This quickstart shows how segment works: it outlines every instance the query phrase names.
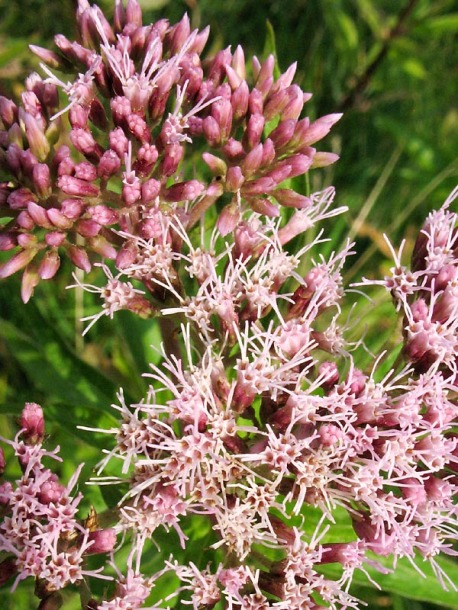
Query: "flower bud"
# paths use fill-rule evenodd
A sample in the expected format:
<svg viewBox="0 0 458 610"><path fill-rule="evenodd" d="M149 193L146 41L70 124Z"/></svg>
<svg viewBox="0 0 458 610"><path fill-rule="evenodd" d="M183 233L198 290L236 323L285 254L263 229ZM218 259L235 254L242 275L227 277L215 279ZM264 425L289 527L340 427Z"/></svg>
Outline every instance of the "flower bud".
<svg viewBox="0 0 458 610"><path fill-rule="evenodd" d="M29 145L31 151L39 161L44 161L49 153L50 149L49 143L42 129L36 119L30 114L19 109L19 116L24 125L26 135Z"/></svg>
<svg viewBox="0 0 458 610"><path fill-rule="evenodd" d="M88 257L86 251L81 248L77 246L70 246L68 249L68 253L69 257L73 263L79 268L88 273L90 272L91 268L91 264Z"/></svg>
<svg viewBox="0 0 458 610"><path fill-rule="evenodd" d="M76 149L89 159L89 160L98 161L104 152L102 148L94 139L90 131L80 128L73 128L70 133L70 138Z"/></svg>
<svg viewBox="0 0 458 610"><path fill-rule="evenodd" d="M97 177L97 170L95 166L91 163L87 161L83 161L75 165L74 176L79 179L89 182L94 181Z"/></svg>
<svg viewBox="0 0 458 610"><path fill-rule="evenodd" d="M59 188L65 193L69 195L81 197L94 197L99 194L99 190L97 186L80 179L70 176L59 176L57 183Z"/></svg>
<svg viewBox="0 0 458 610"><path fill-rule="evenodd" d="M61 70L69 65L63 57L52 51L48 49L31 44L30 43L29 49L36 55L46 64L52 68L55 69Z"/></svg>
<svg viewBox="0 0 458 610"><path fill-rule="evenodd" d="M230 159L234 160L243 157L244 151L242 143L237 140L233 138L229 138L225 145L224 144L223 150L226 156Z"/></svg>
<svg viewBox="0 0 458 610"><path fill-rule="evenodd" d="M259 143L262 135L265 123L265 119L263 115L259 114L254 114L250 116L244 136L243 143L251 150L255 145Z"/></svg>
<svg viewBox="0 0 458 610"><path fill-rule="evenodd" d="M234 192L238 191L241 187L245 179L241 167L237 166L232 166L227 170L226 181L226 189L230 192Z"/></svg>
<svg viewBox="0 0 458 610"><path fill-rule="evenodd" d="M115 530L111 528L107 528L94 531L89 533L88 540L91 544L86 554L90 555L95 554L104 553L108 553L112 551L116 543L116 534Z"/></svg>
<svg viewBox="0 0 458 610"><path fill-rule="evenodd" d="M210 146L218 146L221 142L222 136L220 127L216 119L212 116L207 116L203 121L202 126L204 135L208 142Z"/></svg>
<svg viewBox="0 0 458 610"><path fill-rule="evenodd" d="M280 122L278 126L269 134L269 137L272 141L276 149L280 149L284 147L289 143L295 132L297 121L292 119L288 119Z"/></svg>
<svg viewBox="0 0 458 610"><path fill-rule="evenodd" d="M242 187L243 194L248 196L257 195L268 193L275 187L277 183L270 177L262 177L256 180L245 182Z"/></svg>
<svg viewBox="0 0 458 610"><path fill-rule="evenodd" d="M161 183L157 180L151 179L142 184L141 189L141 197L142 203L149 203L154 201L159 194L161 186Z"/></svg>
<svg viewBox="0 0 458 610"><path fill-rule="evenodd" d="M0 279L4 279L12 275L18 271L24 268L35 256L37 252L36 248L29 248L19 252L6 262L1 264L0 265Z"/></svg>
<svg viewBox="0 0 458 610"><path fill-rule="evenodd" d="M235 228L239 222L241 214L240 213L240 206L235 202L224 207L219 216L217 222L217 227L221 235L225 236L233 232Z"/></svg>
<svg viewBox="0 0 458 610"><path fill-rule="evenodd" d="M33 168L33 172L32 172L35 189L38 195L43 198L48 197L51 193L51 183L49 165L42 163L37 163Z"/></svg>
<svg viewBox="0 0 458 610"><path fill-rule="evenodd" d="M175 202L188 201L196 198L203 193L205 187L202 183L196 180L191 180L184 182L175 184L164 190L163 195L164 200L168 202Z"/></svg>
<svg viewBox="0 0 458 610"><path fill-rule="evenodd" d="M53 278L57 272L59 268L60 264L60 258L56 250L50 250L45 253L42 259L38 268L38 274L41 279L46 280Z"/></svg>
<svg viewBox="0 0 458 610"><path fill-rule="evenodd" d="M3 96L0 96L0 117L2 121L5 128L8 129L17 122L18 118L18 110L16 104L11 100Z"/></svg>
<svg viewBox="0 0 458 610"><path fill-rule="evenodd" d="M45 241L48 246L57 248L64 244L66 237L65 233L62 233L57 231L53 231L48 233L45 235Z"/></svg>
<svg viewBox="0 0 458 610"><path fill-rule="evenodd" d="M22 437L26 443L35 445L43 442L45 426L43 411L40 405L33 403L26 403L21 415L20 424L22 432Z"/></svg>
<svg viewBox="0 0 458 610"><path fill-rule="evenodd" d="M295 208L302 209L310 207L312 203L311 199L294 191L290 189L275 189L272 193L276 200L282 205Z"/></svg>

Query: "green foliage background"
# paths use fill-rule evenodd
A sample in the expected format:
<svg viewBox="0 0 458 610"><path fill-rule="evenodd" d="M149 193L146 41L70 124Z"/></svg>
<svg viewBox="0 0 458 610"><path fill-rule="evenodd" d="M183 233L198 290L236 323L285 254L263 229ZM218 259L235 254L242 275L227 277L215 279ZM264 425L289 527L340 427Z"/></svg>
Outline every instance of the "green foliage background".
<svg viewBox="0 0 458 610"><path fill-rule="evenodd" d="M175 22L187 10L195 27L211 26L208 55L228 45L242 44L247 58L275 51L282 71L293 61L298 61L297 83L315 95L306 107L311 118L335 111L346 113L321 148L339 153L342 159L329 169L316 171L311 180L313 190L332 184L337 188L337 204L349 206L351 212L333 223L333 247L337 247L350 232L358 253L345 273L349 282L362 275L380 275L388 264L384 231L396 245L404 235L409 249L428 210L440 205L458 181L458 118L457 95L458 71L458 0L143 0L144 17L153 21L164 16ZM102 319L83 343L79 319L89 305L64 287L69 283L69 268L64 268L53 285L40 285L32 302L25 307L20 303L18 279L12 277L0 286L0 433L7 437L15 433L14 420L26 400L44 404L51 444L61 443L64 461L61 467L62 478L68 479L76 463L85 462L84 476L89 477L105 439L76 429L76 424L110 426L113 422L110 407L118 387L123 386L128 397L138 401L145 389L141 374L158 357L151 347L161 341L155 324L120 314L112 321ZM28 52L27 44L51 45L55 32L74 38L73 18L75 1L0 0L0 94L12 96L20 94L23 78L32 70L39 70L37 60ZM421 610L435 603L458 609L458 595L441 591L432 575L424 582L407 563L394 576L382 579L383 591L369 590L367 578L357 579L355 592L373 608ZM393 348L399 340L390 303L376 301L377 307L361 309L364 325L375 330L365 338L370 349ZM21 610L32 606L30 589L10 597L8 589L0 593L0 608ZM91 503L102 512L107 500L92 487L83 509L87 511ZM458 580L458 569L451 561L446 570ZM108 14L113 9L111 0L98 3ZM78 608L78 599L69 597L67 608Z"/></svg>

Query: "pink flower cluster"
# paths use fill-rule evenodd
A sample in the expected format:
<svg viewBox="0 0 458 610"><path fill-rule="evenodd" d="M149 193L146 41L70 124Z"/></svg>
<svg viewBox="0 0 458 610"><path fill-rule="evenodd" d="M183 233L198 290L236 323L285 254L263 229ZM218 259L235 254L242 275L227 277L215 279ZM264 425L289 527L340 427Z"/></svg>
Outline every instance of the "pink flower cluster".
<svg viewBox="0 0 458 610"><path fill-rule="evenodd" d="M348 342L342 271L353 244L324 256L319 251L325 236L318 224L346 210L333 207L334 188L307 196L294 192L286 181L337 158L311 147L326 134L340 115L330 115L313 122L301 117L308 95L292 82L295 66L275 79L273 57L252 63L253 84L249 86L242 49L225 49L209 60L200 58L209 31L191 31L187 17L173 27L164 20L144 27L137 0L116 1L113 27L98 8L80 0L77 16L81 42L56 37L57 52L33 48L45 63L46 80L34 75L28 79L21 106L0 98L0 144L11 178L0 187L0 203L13 218L0 237L0 247L16 251L0 269L2 278L24 267L23 298L27 301L39 279L51 279L59 267L59 251L64 249L77 267L89 272L94 254L99 254L106 281L102 288L75 277L76 285L101 296L102 310L87 318L87 332L98 319L126 309L141 316L157 316L163 332L162 362L151 367L149 391L141 402L129 405L119 393L118 424L107 431L115 440L98 466L96 484L123 484L128 490L114 511L113 531L97 535L75 519L79 496L70 496L78 471L66 488L40 463L44 453L41 410L26 408L21 432L13 445L25 473L20 481L1 487L5 518L0 528L0 543L18 580L34 574L49 593L82 580L84 555L114 545L114 532L131 545L126 575L118 571L114 592L101 601L89 600L87 608L136 610L147 604L158 579L167 572L180 579L176 592L153 606L162 609L171 598L194 608L309 610L360 607L348 590L355 570L387 569L372 556L430 560L443 586L455 587L435 560L440 553L456 555L458 442L456 433L458 218L449 208L453 197L427 219L415 245L411 271L402 265L400 252L389 277L361 282L386 287L403 319L402 352L391 368L381 353L367 372L354 365L362 341ZM156 575L143 574L142 555L165 534L181 542L184 560L170 556ZM199 565L200 541L193 540L186 525L195 517L207 522L209 566ZM73 81L62 82L52 70L82 70ZM337 578L326 578L324 565L334 563L340 568ZM342 540L340 524L353 526ZM68 97L60 108L58 87Z"/></svg>
<svg viewBox="0 0 458 610"><path fill-rule="evenodd" d="M335 161L338 155L318 152L311 146L326 135L341 115L329 115L312 122L307 118L299 118L309 95L292 83L295 64L275 80L273 55L263 62L253 59L253 85L249 87L242 48L221 50L213 59L203 61L200 57L210 30L192 31L187 15L174 27L165 20L144 26L138 0L128 0L126 8L117 0L112 27L98 7L79 0L77 15L80 42L72 42L60 34L55 39L57 51L30 46L44 62L45 81L37 73L28 77L20 105L0 96L0 154L7 173L0 187L0 205L12 220L0 231L0 249L14 251L13 256L0 267L0 277L6 277L24 268L22 298L27 302L40 279L51 279L60 267L60 253L65 251L75 266L89 272L93 256L115 260L118 268L129 246L120 230L148 239L156 235L155 210L171 208L186 228L193 226L207 209L221 200L227 202L218 222L222 232L230 232L247 206L270 217L279 215L277 204L299 208L309 207L309 199L279 185L286 180ZM203 151L199 180L193 177L197 150ZM74 72L75 78L64 83L53 71ZM67 99L61 109L59 88Z"/></svg>
<svg viewBox="0 0 458 610"><path fill-rule="evenodd" d="M79 476L82 465L75 472L67 486L62 485L56 475L42 463L46 457L60 461L57 448L53 451L47 451L42 444L44 433L44 420L41 406L27 402L21 416L21 430L14 441L2 440L12 446L22 471L21 477L13 483L7 481L0 484L0 508L2 516L0 527L0 551L5 557L0 565L0 582L6 582L12 575L16 576L12 589L23 579L33 577L37 583L37 593L41 599L57 601L55 593L71 583L80 582L87 575L102 577L97 572L85 569L84 557L89 554L110 552L115 544L115 531L111 529L91 531L77 520L77 509L83 494L71 495ZM5 467L4 453L0 448L1 474Z"/></svg>

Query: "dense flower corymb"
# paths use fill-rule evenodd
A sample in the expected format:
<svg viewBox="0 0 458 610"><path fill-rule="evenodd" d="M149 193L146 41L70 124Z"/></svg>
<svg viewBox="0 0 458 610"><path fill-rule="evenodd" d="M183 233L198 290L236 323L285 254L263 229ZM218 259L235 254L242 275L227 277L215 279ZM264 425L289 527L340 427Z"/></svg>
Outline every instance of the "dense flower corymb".
<svg viewBox="0 0 458 610"><path fill-rule="evenodd" d="M187 15L174 27L165 20L143 26L140 5L134 0L129 0L125 9L116 1L114 25L110 25L98 7L79 0L77 15L80 40L73 43L61 35L55 37L57 51L30 47L43 61L44 79L36 73L29 77L19 105L0 97L0 150L4 169L0 191L0 204L11 220L1 228L0 249L13 251L10 259L0 267L0 277L6 277L24 268L22 296L27 301L39 279L52 279L59 266L61 253L65 251L75 265L88 272L94 257L113 259L121 266L130 247L129 238L118 230L147 239L155 238L157 210L176 213L186 229L194 225L208 208L220 200L227 202L218 222L223 234L233 230L247 207L272 217L279 214L277 204L307 209L310 199L280 186L285 180L335 161L337 155L317 152L312 146L327 134L340 115L329 115L311 123L308 118L300 118L304 104L311 96L292 83L295 65L275 80L273 56L261 62L254 58L252 84L248 85L242 48L221 50L212 60L200 60L209 31L191 30ZM204 169L198 179L192 178L196 148L201 149Z"/></svg>

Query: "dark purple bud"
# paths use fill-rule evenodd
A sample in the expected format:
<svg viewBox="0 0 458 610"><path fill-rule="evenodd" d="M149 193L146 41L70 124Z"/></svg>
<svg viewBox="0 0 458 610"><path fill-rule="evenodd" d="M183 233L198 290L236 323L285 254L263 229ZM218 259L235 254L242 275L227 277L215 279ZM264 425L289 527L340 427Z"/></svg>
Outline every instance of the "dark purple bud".
<svg viewBox="0 0 458 610"><path fill-rule="evenodd" d="M20 422L22 433L22 437L27 444L38 444L43 442L45 426L43 411L40 405L33 403L26 403L22 412Z"/></svg>
<svg viewBox="0 0 458 610"><path fill-rule="evenodd" d="M57 272L59 268L60 264L60 258L56 250L48 250L43 257L38 268L38 274L41 279L46 280L53 278Z"/></svg>
<svg viewBox="0 0 458 610"><path fill-rule="evenodd" d="M28 148L26 151L21 151L21 165L23 169L24 175L26 175L29 179L33 180L33 172L36 165L38 165L38 160Z"/></svg>
<svg viewBox="0 0 458 610"><path fill-rule="evenodd" d="M108 125L108 122L105 110L102 104L98 99L99 98L95 98L90 102L89 118L95 126L105 131Z"/></svg>
<svg viewBox="0 0 458 610"><path fill-rule="evenodd" d="M0 446L0 477L4 472L6 463L4 453L2 448Z"/></svg>
<svg viewBox="0 0 458 610"><path fill-rule="evenodd" d="M70 259L77 267L81 269L87 273L91 270L91 264L89 260L88 256L85 250L77 246L70 246L68 249L68 254Z"/></svg>
<svg viewBox="0 0 458 610"><path fill-rule="evenodd" d="M5 158L7 165L12 172L17 175L21 172L21 148L15 143L11 143L8 147L6 151Z"/></svg>

